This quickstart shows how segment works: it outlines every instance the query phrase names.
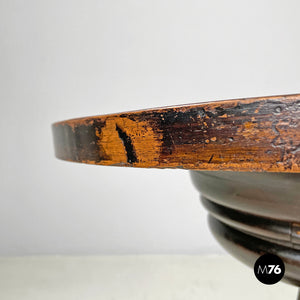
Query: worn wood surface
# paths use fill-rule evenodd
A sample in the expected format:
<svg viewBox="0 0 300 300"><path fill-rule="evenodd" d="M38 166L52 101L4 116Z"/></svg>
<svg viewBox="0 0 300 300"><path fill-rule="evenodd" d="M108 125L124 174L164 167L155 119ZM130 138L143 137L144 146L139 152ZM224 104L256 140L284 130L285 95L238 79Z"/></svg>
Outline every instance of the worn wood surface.
<svg viewBox="0 0 300 300"><path fill-rule="evenodd" d="M300 95L291 95L229 100L170 107L115 114L82 118L59 122L53 124L53 131L56 157L65 160L93 164L153 168L177 168L203 170L224 170L286 172L300 172Z"/></svg>

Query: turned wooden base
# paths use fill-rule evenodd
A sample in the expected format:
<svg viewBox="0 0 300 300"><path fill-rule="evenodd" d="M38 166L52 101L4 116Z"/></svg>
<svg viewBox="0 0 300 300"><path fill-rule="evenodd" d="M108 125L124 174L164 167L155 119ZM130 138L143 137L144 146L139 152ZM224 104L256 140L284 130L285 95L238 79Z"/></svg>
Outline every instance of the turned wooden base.
<svg viewBox="0 0 300 300"><path fill-rule="evenodd" d="M285 263L285 275L283 280L300 287L300 174L282 173L262 173L214 171L191 171L192 179L202 195L202 202L209 212L209 226L215 237L228 252L253 268L257 258L265 253L277 254Z"/></svg>

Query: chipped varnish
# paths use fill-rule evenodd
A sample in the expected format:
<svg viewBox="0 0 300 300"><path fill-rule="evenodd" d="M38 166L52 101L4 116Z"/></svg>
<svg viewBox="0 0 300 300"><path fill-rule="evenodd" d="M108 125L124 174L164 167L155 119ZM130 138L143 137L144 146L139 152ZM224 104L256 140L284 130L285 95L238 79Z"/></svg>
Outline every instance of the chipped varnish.
<svg viewBox="0 0 300 300"><path fill-rule="evenodd" d="M266 171L271 172L300 172L300 94L292 95L264 97L221 101L170 107L69 120L53 124L53 131L56 157L65 160L93 164L151 168L178 168L200 170Z"/></svg>

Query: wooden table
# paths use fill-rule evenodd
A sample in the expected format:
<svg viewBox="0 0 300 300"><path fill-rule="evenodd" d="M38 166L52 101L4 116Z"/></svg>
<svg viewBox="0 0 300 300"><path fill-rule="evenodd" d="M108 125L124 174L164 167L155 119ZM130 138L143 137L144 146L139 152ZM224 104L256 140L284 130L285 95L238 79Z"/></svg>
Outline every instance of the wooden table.
<svg viewBox="0 0 300 300"><path fill-rule="evenodd" d="M216 238L229 252L252 267L256 259L264 253L272 253L277 255L284 261L286 270L284 280L300 287L300 94L290 95L263 97L201 103L82 118L59 122L53 124L55 151L57 157L64 160L92 164L148 168L177 168L191 170L193 182L201 193L203 203L210 213L209 225Z"/></svg>

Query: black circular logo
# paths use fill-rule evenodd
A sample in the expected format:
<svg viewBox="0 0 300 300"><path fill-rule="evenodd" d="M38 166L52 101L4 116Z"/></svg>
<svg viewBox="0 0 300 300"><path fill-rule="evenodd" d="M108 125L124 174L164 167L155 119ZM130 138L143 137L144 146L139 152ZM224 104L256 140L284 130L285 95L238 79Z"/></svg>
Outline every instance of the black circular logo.
<svg viewBox="0 0 300 300"><path fill-rule="evenodd" d="M284 275L285 271L285 267L283 262L281 258L275 255L271 254L264 254L258 258L254 266L254 273L257 279L261 282L265 284L271 285L276 283L280 281Z"/></svg>

